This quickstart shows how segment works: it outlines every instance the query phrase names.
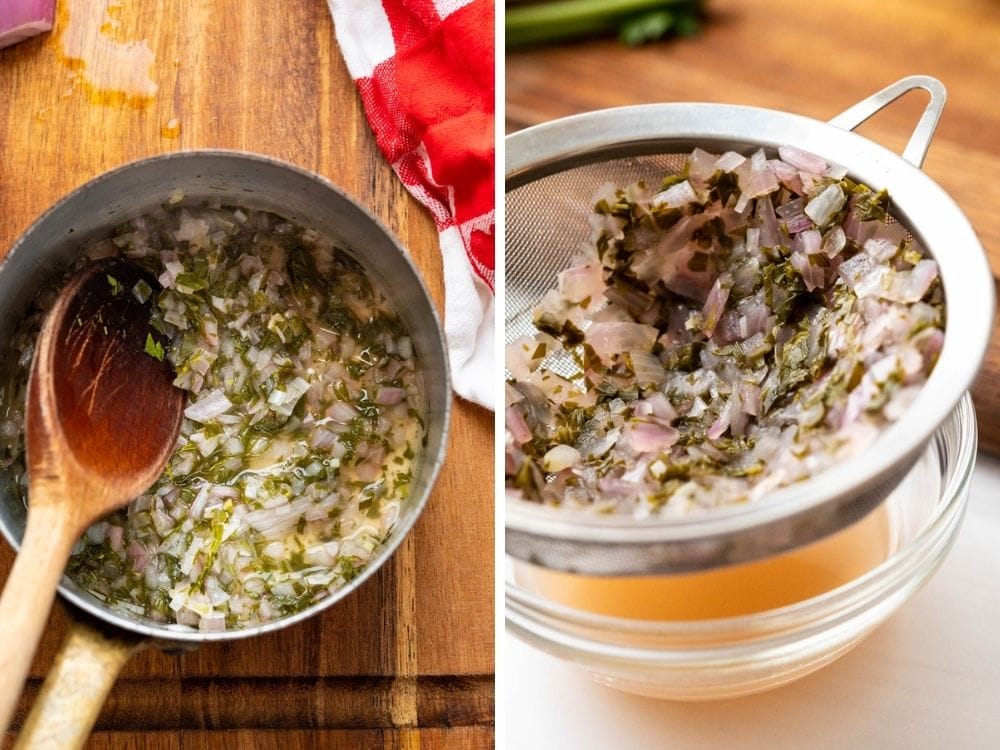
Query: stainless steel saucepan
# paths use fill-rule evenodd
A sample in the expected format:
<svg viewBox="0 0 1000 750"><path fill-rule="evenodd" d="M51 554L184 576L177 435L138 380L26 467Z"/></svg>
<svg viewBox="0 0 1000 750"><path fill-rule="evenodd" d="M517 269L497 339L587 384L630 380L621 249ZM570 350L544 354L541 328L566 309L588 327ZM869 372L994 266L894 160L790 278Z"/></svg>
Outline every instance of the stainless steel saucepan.
<svg viewBox="0 0 1000 750"><path fill-rule="evenodd" d="M313 227L357 259L405 318L422 373L426 435L424 450L416 465L410 498L402 508L391 535L362 573L330 596L289 617L238 630L204 632L125 616L116 612L65 576L58 590L67 603L97 621L88 625L78 616L20 737L20 746L64 748L81 747L120 668L135 651L148 643L162 647L191 647L208 642L233 640L275 631L305 620L332 606L359 587L388 559L414 524L426 502L444 457L450 414L450 380L441 326L428 292L406 251L367 210L322 177L271 158L232 151L205 150L174 153L133 163L97 177L55 204L17 241L0 266L0 359L6 356L11 334L45 282L66 269L88 240L110 235L117 225L161 205L178 189L189 206L211 202L272 211L305 226ZM10 481L0 481L0 531L16 549L24 530L27 509Z"/></svg>

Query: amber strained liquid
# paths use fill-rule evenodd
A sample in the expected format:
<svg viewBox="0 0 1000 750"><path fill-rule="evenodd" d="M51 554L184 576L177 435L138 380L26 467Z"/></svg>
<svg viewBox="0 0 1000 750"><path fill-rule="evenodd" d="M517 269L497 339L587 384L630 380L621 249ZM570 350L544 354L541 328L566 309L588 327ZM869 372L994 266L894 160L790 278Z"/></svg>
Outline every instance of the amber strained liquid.
<svg viewBox="0 0 1000 750"><path fill-rule="evenodd" d="M618 577L597 577L560 573L520 563L514 572L519 584L555 602L593 613L633 619L676 621L711 619L756 613L799 602L824 593L856 579L885 560L891 552L891 528L886 503L852 526L819 541L773 557L711 571L657 576Z"/></svg>

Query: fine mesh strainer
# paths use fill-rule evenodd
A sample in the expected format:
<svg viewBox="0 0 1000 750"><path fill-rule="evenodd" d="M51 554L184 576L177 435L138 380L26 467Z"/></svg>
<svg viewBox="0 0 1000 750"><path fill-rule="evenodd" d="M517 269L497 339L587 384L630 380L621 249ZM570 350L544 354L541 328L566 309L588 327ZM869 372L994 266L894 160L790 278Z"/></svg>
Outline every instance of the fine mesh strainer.
<svg viewBox="0 0 1000 750"><path fill-rule="evenodd" d="M947 318L944 345L937 365L913 405L860 456L827 469L811 479L773 492L756 502L678 519L602 516L565 507L554 508L506 497L506 551L512 557L553 569L596 575L626 575L689 571L745 561L797 547L845 527L877 506L905 475L971 383L986 350L992 326L993 282L983 249L970 224L953 200L920 169L946 97L943 85L931 76L912 76L900 80L826 122L777 111L742 106L695 103L644 105L598 111L557 120L512 134L506 138L506 341L534 332L532 310L590 233L586 218L597 188L607 181L624 186L641 178L654 183L679 169L694 146L717 153L732 150L748 154L762 146L771 156L779 145L798 146L846 168L850 177L875 189L888 188L891 198L890 213L937 260L945 295ZM876 112L916 87L928 91L931 99L901 157L851 131ZM545 364L567 376L569 364L554 360Z"/></svg>

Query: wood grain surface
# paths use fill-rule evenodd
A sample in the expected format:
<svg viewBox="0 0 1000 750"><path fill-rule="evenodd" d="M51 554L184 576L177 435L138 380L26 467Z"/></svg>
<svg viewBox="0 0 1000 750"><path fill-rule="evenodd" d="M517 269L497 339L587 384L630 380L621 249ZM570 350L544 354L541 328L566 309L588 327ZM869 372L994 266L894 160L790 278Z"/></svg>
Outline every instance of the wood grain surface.
<svg viewBox="0 0 1000 750"><path fill-rule="evenodd" d="M0 252L4 252L49 205L76 187L110 168L150 155L201 147L235 148L268 154L318 172L370 208L410 250L440 310L443 299L442 270L435 229L425 210L408 195L376 148L354 87L338 51L326 1L315 0L233 0L61 0L56 32L0 52ZM493 417L486 411L456 400L447 460L426 510L411 535L374 578L330 611L281 632L175 655L149 650L134 658L111 695L89 746L95 748L481 748L493 745ZM149 76L158 89L151 98L110 91L94 84L119 61L115 54L144 40L154 57ZM21 713L50 665L64 627L64 616L57 611L36 657ZM89 50L85 65L66 56L59 35L74 23L114 41ZM0 577L5 579L13 554L1 544Z"/></svg>
<svg viewBox="0 0 1000 750"><path fill-rule="evenodd" d="M506 63L506 124L508 131L578 112L629 104L674 101L703 101L755 105L827 119L893 81L913 73L939 77L948 88L948 101L923 169L951 195L969 217L989 255L995 278L1000 272L1000 6L995 0L886 0L877 3L853 0L743 2L739 0L707 0L708 14L700 35L630 50L610 40L509 53ZM1000 453L1000 328L996 328L987 362L973 390L979 417L981 447ZM857 130L865 136L901 153L927 100L923 93L907 95Z"/></svg>

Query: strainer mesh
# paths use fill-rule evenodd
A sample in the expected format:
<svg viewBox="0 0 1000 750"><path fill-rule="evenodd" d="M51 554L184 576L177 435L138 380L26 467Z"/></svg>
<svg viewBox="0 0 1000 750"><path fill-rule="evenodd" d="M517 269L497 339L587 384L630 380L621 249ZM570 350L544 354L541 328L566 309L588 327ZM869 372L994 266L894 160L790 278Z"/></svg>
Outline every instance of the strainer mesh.
<svg viewBox="0 0 1000 750"><path fill-rule="evenodd" d="M622 158L592 163L558 172L509 191L506 195L506 232L505 255L506 290L505 303L505 336L508 343L520 336L535 333L531 311L547 290L554 287L557 273L569 267L571 259L591 234L586 218L593 211L593 197L602 183L610 182L621 187L642 180L656 185L665 177L683 169L687 154L663 154L649 156Z"/></svg>

